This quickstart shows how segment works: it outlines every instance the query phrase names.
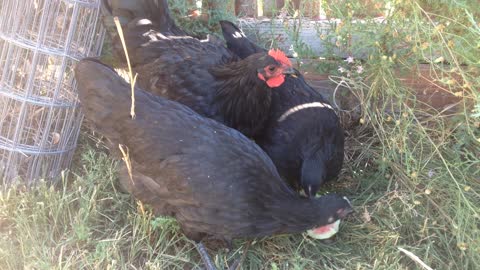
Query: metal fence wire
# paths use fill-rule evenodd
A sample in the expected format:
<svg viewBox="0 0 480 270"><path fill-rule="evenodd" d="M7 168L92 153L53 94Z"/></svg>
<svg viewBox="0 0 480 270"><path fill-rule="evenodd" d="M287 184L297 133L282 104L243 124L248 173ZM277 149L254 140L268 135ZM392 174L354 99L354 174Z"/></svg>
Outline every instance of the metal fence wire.
<svg viewBox="0 0 480 270"><path fill-rule="evenodd" d="M20 181L29 185L40 179L54 179L64 170L69 167L76 145L83 117L79 109L73 71L75 63L81 58L100 54L105 32L99 21L100 0L1 0L0 5L0 177L4 185Z"/></svg>

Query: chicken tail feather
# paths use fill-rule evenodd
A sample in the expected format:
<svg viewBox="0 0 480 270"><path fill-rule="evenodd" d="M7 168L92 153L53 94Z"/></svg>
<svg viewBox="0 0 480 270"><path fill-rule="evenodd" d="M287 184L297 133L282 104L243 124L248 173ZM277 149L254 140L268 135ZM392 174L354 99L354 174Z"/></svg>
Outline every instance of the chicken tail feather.
<svg viewBox="0 0 480 270"><path fill-rule="evenodd" d="M117 37L115 25L113 19L114 17L118 17L123 28L124 27L134 27L130 24L136 24L140 21L145 19L151 21L157 31L162 32L179 32L179 34L184 34L184 32L178 28L170 13L167 0L102 0L102 20L104 25L113 37Z"/></svg>

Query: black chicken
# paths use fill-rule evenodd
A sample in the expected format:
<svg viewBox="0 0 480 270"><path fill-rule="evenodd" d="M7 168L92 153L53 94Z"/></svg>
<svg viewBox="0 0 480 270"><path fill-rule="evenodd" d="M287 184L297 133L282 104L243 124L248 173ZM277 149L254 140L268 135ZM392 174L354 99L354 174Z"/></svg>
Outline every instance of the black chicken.
<svg viewBox="0 0 480 270"><path fill-rule="evenodd" d="M234 24L232 22L223 20L219 22L228 48L234 53L242 59L244 59L253 54L258 53L263 53L267 50L258 46L246 37L243 31Z"/></svg>
<svg viewBox="0 0 480 270"><path fill-rule="evenodd" d="M118 16L123 24L125 40L134 71L138 74L138 84L151 93L185 104L203 116L209 117L236 129L248 136L258 135L266 120L270 109L272 88L282 85L285 79L285 75L293 72L290 61L283 52L275 50L265 51L248 57L243 60L225 48L224 43L210 35L206 41L191 37L177 27L170 16L166 0L103 0L106 12L105 24L110 27L113 16ZM113 39L114 51L125 60L121 43L118 36Z"/></svg>
<svg viewBox="0 0 480 270"><path fill-rule="evenodd" d="M327 100L307 83L302 75L296 70L296 79L291 76L287 77L284 83L273 92L271 111L262 135L255 137L256 141L266 152L274 162L280 174L288 180L294 186L303 188L307 195L313 196L322 184L337 177L342 167L344 155L344 133L337 115ZM227 21L221 21L221 26L228 48L242 58L251 57L251 55L265 50L251 42L236 25Z"/></svg>
<svg viewBox="0 0 480 270"><path fill-rule="evenodd" d="M234 238L250 238L289 233L299 233L320 226L329 226L349 214L353 209L346 198L333 194L326 195L319 198L302 198L282 181L269 157L253 142L236 130L227 127L213 120L202 117L184 105L153 95L138 88L135 89L136 107L136 119L130 119L130 86L109 67L93 60L84 59L76 67L75 72L81 104L87 120L114 144L123 145L128 149L133 171L133 179L126 176L120 178L136 198L152 206L156 214L169 215L174 216L187 237L199 243L207 236L228 241ZM199 250L207 266L211 263L205 256L203 245L198 244Z"/></svg>

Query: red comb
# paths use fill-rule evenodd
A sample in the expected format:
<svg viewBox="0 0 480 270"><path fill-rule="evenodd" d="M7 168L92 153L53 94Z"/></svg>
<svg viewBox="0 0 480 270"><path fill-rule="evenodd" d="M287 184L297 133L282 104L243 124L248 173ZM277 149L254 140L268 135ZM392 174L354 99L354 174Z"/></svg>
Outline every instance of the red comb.
<svg viewBox="0 0 480 270"><path fill-rule="evenodd" d="M292 66L292 65L289 59L285 54L284 52L278 49L270 49L268 53L268 55L269 55L282 64L286 65L290 67Z"/></svg>

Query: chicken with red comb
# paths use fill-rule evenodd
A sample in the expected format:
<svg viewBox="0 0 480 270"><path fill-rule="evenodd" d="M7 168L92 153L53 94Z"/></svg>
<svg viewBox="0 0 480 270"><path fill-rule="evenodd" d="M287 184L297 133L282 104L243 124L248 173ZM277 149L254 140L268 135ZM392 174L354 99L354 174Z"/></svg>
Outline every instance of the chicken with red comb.
<svg viewBox="0 0 480 270"><path fill-rule="evenodd" d="M295 71L296 76L289 76L284 79L275 92L272 93L272 104L269 117L261 136L255 137L256 141L267 153L274 162L281 175L294 187L304 191L307 196L314 196L322 185L326 182L337 178L342 167L344 154L344 134L339 118L329 101L308 84L300 72ZM220 21L222 30L229 49L240 57L245 58L266 50L253 43L244 35L237 34L242 32L236 25L227 21ZM271 50L267 53L286 66L289 62L282 52Z"/></svg>
<svg viewBox="0 0 480 270"><path fill-rule="evenodd" d="M120 181L135 198L151 206L155 214L168 215L176 218L183 233L196 243L208 270L216 269L201 243L206 239L211 238L227 241L237 238L253 238L281 234L301 233L309 230L318 236L321 227L329 228L354 210L347 199L334 193L317 198L306 198L291 190L280 177L273 163L260 147L239 132L213 120L201 116L182 104L153 95L137 87L135 91L136 119L130 118L131 87L112 69L95 60L83 59L74 69L82 109L88 122L115 145L124 145L129 151L131 175L125 170L121 170L119 175ZM121 158L117 146L111 151Z"/></svg>
<svg viewBox="0 0 480 270"><path fill-rule="evenodd" d="M294 72L292 65L290 61L286 56L284 52L278 49L272 49L267 53L271 57L281 65L279 68L269 65L263 68L263 71L259 69L258 76L261 80L265 81L268 86L273 88L281 86L285 81L285 71L289 71L290 74Z"/></svg>
<svg viewBox="0 0 480 270"><path fill-rule="evenodd" d="M137 83L146 90L152 93L184 104L203 116L214 119L251 137L260 135L270 110L272 91L283 84L286 77L294 71L284 53L278 50L263 52L241 59L225 47L223 42L211 35L205 40L194 38L177 27L170 16L166 0L103 0L105 8L104 19L107 25L112 25L113 17L118 15L122 23L125 40L134 72L138 74ZM113 50L118 55L120 60L125 59L123 47L113 27Z"/></svg>

